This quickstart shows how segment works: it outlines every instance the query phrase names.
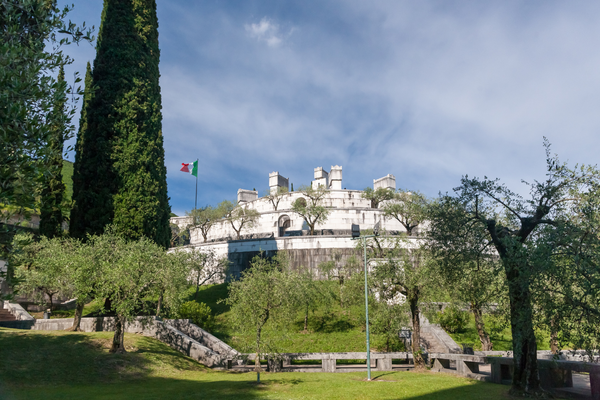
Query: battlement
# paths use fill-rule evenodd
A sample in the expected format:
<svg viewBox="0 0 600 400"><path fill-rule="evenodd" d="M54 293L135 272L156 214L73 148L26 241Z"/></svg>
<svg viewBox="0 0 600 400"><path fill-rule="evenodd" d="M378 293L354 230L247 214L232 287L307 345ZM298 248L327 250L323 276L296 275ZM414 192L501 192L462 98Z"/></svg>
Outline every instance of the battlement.
<svg viewBox="0 0 600 400"><path fill-rule="evenodd" d="M250 190L238 189L237 195L237 199L238 203L250 202L258 199L258 192L253 190Z"/></svg>
<svg viewBox="0 0 600 400"><path fill-rule="evenodd" d="M373 182L373 186L374 190L377 190L378 188L391 189L395 191L396 189L396 179L394 175L389 174L384 177L378 179L374 179Z"/></svg>
<svg viewBox="0 0 600 400"><path fill-rule="evenodd" d="M276 193L279 187L286 188L289 192L289 178L286 178L281 175L277 171L269 174L269 183L270 193Z"/></svg>

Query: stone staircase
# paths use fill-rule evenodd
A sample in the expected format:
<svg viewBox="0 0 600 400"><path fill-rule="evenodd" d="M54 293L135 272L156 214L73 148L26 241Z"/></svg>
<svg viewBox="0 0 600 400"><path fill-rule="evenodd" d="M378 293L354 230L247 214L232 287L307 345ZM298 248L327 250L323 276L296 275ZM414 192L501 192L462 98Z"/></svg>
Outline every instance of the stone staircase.
<svg viewBox="0 0 600 400"><path fill-rule="evenodd" d="M16 321L17 320L15 317L9 310L5 309L0 309L0 322Z"/></svg>
<svg viewBox="0 0 600 400"><path fill-rule="evenodd" d="M461 347L437 324L431 324L427 318L423 315L420 316L421 328L421 338L420 343L422 347L426 349L429 354L434 353L446 353L461 354L463 351Z"/></svg>
<svg viewBox="0 0 600 400"><path fill-rule="evenodd" d="M448 349L444 346L432 332L421 332L421 338L420 342L421 346L427 349L427 353L447 353Z"/></svg>

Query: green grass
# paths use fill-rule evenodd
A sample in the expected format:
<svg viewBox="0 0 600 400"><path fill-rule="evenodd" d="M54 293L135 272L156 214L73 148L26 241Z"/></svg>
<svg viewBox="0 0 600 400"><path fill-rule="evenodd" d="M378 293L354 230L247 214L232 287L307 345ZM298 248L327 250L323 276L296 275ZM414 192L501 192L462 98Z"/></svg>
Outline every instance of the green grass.
<svg viewBox="0 0 600 400"><path fill-rule="evenodd" d="M366 334L360 321L347 309L342 309L337 305L328 310L319 309L309 314L308 332L303 332L303 315L298 315L290 329L279 337L270 338L281 352L339 352L366 351ZM198 294L197 301L206 303L211 309L215 317L215 326L211 333L235 348L241 349L240 344L244 338L240 333L231 329L230 316L230 307L219 301L228 297L227 283L202 287ZM195 288L189 288L189 300L193 299L195 292Z"/></svg>
<svg viewBox="0 0 600 400"><path fill-rule="evenodd" d="M482 348L477 331L473 315L470 313L470 320L465 330L455 333L448 333L458 345L466 344L473 346L474 350L481 350ZM503 331L490 334L490 338L492 342L494 351L512 351L512 336L510 327L506 327ZM537 344L538 350L549 350L549 333L541 331L536 331Z"/></svg>
<svg viewBox="0 0 600 400"><path fill-rule="evenodd" d="M128 353L120 355L109 354L107 350L113 333L104 332L90 333L27 331L0 329L0 398L20 400L31 399L116 399L324 399L507 399L508 387L475 381L444 374L405 372L373 372L374 382L365 382L365 373L261 373L261 385L255 384L256 374L211 371L154 339L128 334L125 342Z"/></svg>
<svg viewBox="0 0 600 400"><path fill-rule="evenodd" d="M309 327L308 332L303 332L303 316L298 315L290 330L274 341L281 352L337 352L366 351L364 325L357 317L357 313L347 309L343 309L336 305L329 310L319 309L309 314ZM211 309L215 317L215 328L210 332L236 349L240 349L241 335L231 329L229 306L220 301L227 298L228 294L227 283L201 287L196 301L206 303ZM470 314L470 320L465 330L457 333L448 333L459 346L464 343L473 346L475 350L482 350L472 314ZM505 351L512 350L512 339L510 327L506 327L503 331L491 334L494 350ZM549 336L547 332L536 331L539 350L549 350ZM372 335L371 347L377 351L377 335ZM196 288L189 288L189 300L193 300Z"/></svg>

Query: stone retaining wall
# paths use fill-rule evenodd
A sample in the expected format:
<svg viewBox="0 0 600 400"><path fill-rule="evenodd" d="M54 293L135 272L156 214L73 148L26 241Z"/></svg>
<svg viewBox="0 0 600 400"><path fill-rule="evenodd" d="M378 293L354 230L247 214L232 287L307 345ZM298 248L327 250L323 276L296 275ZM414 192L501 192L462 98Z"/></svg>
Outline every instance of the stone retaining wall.
<svg viewBox="0 0 600 400"><path fill-rule="evenodd" d="M177 329L171 325L186 327L192 332L190 320L170 320L168 324L154 317L139 317L132 322L126 324L126 332L155 338L175 349L209 367L226 368L228 363L228 358L216 352L204 345L194 338ZM81 330L85 332L114 331L114 317L94 317L92 318L82 318L80 325ZM31 330L64 330L70 328L73 324L73 318L64 318L61 319L36 320ZM196 326L193 331L205 336L210 335L210 342L221 350L228 347L225 343L217 346L218 339L207 332Z"/></svg>

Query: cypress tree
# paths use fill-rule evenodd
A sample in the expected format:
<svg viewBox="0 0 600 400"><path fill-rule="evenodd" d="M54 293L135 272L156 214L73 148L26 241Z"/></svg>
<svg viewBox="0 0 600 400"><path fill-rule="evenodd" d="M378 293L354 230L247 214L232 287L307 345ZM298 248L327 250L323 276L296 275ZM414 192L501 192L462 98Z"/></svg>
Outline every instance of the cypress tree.
<svg viewBox="0 0 600 400"><path fill-rule="evenodd" d="M63 212L63 201L65 186L62 180L63 156L64 141L66 128L66 84L65 79L64 68L61 64L57 80L57 88L54 97L54 102L52 111L50 115L49 124L49 128L47 144L50 150L46 161L46 167L42 177L42 186L40 210L40 223L39 228L40 234L44 235L50 238L60 236L62 232Z"/></svg>
<svg viewBox="0 0 600 400"><path fill-rule="evenodd" d="M168 248L170 236L169 220L170 208L168 203L162 131L161 100L159 81L159 68L158 25L155 0L105 0L97 45L97 53L92 73L93 91L87 110L87 124L83 133L77 179L80 186L75 199L77 209L76 220L72 220L72 234L78 238L88 233L96 234L102 233L106 225L112 223L118 233L130 239L145 236Z"/></svg>
<svg viewBox="0 0 600 400"><path fill-rule="evenodd" d="M85 155L84 151L85 143L85 135L87 131L87 114L93 91L92 69L89 60L86 69L86 73L84 81L85 86L79 123L79 127L75 147L75 159L72 178L73 186L73 192L72 196L73 202L70 217L70 225L69 232L72 237L85 238L86 231L84 223L85 205L89 205L89 202L85 195L90 195L90 187L94 181L85 180L83 170Z"/></svg>

